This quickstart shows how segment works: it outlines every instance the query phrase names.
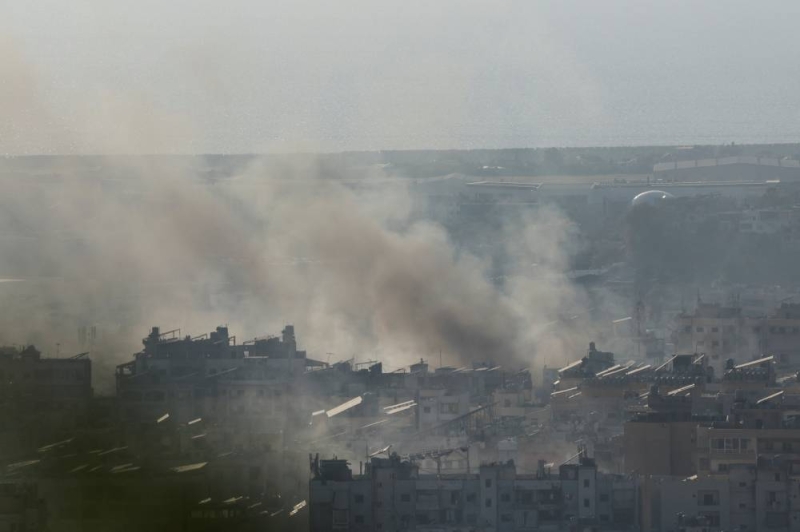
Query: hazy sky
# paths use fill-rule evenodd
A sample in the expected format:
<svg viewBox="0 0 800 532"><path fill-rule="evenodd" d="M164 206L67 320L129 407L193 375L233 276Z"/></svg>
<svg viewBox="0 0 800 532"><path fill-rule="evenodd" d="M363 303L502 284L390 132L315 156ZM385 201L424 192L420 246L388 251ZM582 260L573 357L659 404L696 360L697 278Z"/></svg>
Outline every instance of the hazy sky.
<svg viewBox="0 0 800 532"><path fill-rule="evenodd" d="M800 141L800 1L676 1L556 0L552 1L376 0L303 1L109 0L0 1L0 131L0 153L79 151L244 152L293 149L342 150L409 148L446 148Z"/></svg>

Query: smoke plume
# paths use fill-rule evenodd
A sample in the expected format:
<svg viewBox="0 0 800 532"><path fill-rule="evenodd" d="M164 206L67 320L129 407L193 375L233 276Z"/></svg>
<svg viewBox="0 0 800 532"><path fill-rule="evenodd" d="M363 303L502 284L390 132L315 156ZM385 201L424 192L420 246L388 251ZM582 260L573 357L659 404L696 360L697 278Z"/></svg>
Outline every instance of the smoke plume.
<svg viewBox="0 0 800 532"><path fill-rule="evenodd" d="M198 135L184 118L163 112L146 99L130 95L104 94L91 114L84 110L86 127L63 142L66 147L109 154L89 157L7 157L0 165L0 278L14 280L0 284L5 311L0 319L0 343L34 343L50 356L92 350L98 387L108 390L111 367L129 358L151 325L182 329L183 334L198 334L224 323L241 339L281 330L283 323L295 323L301 344L313 357L325 359L379 359L392 369L421 358L441 356L446 363L464 365L482 361L529 367L537 357L549 360L574 359L573 342L542 329L568 310L587 305L585 295L562 276L576 241L569 224L559 212L546 210L507 225L502 237L511 274L501 286L489 280L489 259L456 247L443 227L419 217L418 198L403 182L383 183L380 170L359 171L357 182L338 179L350 171L346 168L335 176L312 155L238 158L124 155L191 151L191 145L180 142ZM9 115L15 105L3 105L3 117L16 119L15 131L40 135L62 130L48 118L55 115L37 95L36 77L16 54L10 64L17 84L2 94L34 111ZM37 145L33 137L3 146L9 151L30 152ZM77 332L94 328L98 336L89 338ZM3 44L4 58L16 53Z"/></svg>

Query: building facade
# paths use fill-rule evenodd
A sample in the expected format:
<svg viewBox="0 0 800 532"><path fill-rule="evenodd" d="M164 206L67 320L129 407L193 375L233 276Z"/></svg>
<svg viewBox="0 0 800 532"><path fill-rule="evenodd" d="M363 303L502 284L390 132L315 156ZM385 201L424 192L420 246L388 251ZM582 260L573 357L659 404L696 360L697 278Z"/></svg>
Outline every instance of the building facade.
<svg viewBox="0 0 800 532"><path fill-rule="evenodd" d="M528 474L519 473L513 463L482 465L477 474L446 475L429 473L395 455L387 459L373 458L361 475L353 475L347 463L340 460L312 460L313 477L310 484L310 525L312 531L361 530L403 531L408 530L490 530L503 531L566 530L634 530L638 525L638 486L636 480L621 476L598 473L594 461L581 455L576 464L563 464L555 471L541 463L535 472Z"/></svg>

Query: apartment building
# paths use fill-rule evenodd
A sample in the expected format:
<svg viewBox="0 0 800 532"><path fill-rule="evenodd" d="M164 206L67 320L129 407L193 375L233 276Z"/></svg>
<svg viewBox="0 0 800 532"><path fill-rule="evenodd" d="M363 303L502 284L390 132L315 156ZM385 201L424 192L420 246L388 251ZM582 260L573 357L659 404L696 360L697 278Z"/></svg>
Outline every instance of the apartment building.
<svg viewBox="0 0 800 532"><path fill-rule="evenodd" d="M68 358L44 358L33 345L21 349L10 347L0 348L0 460L5 455L12 455L24 449L41 446L56 440L87 421L93 395L92 384L92 362L84 355Z"/></svg>
<svg viewBox="0 0 800 532"><path fill-rule="evenodd" d="M800 368L800 304L784 303L766 315L758 317L748 316L743 313L743 309L739 305L725 306L717 304L699 303L693 313L682 313L676 317L673 341L678 352L691 352L706 353L710 359L709 363L718 375L724 372L726 361L731 358L736 363L740 363L771 354L779 367L792 368Z"/></svg>
<svg viewBox="0 0 800 532"><path fill-rule="evenodd" d="M642 531L677 532L699 531L720 532L729 530L742 531L758 531L765 530L784 532L800 530L800 503L797 494L800 489L800 479L786 468L786 464L778 457L762 457L752 463L733 465L724 474L712 475L696 475L688 477L666 477L654 476L642 480Z"/></svg>
<svg viewBox="0 0 800 532"><path fill-rule="evenodd" d="M636 528L638 519L638 487L635 480L625 477L598 473L595 462L581 454L577 463L562 464L554 471L543 463L532 473L519 473L513 463L481 465L478 474L433 474L422 470L414 463L403 461L396 455L386 458L373 458L361 475L353 475L346 461L313 459L310 489L310 526L312 531L361 530L403 531L408 530L494 530L499 531L568 530L626 530Z"/></svg>

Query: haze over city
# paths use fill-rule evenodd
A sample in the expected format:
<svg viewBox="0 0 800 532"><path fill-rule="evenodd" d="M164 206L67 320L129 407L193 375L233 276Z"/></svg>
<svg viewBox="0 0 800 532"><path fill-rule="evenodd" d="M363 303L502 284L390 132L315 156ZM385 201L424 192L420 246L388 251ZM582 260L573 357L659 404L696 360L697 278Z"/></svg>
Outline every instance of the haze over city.
<svg viewBox="0 0 800 532"><path fill-rule="evenodd" d="M118 2L45 0L0 6L0 532L61 531L498 531L704 532L800 529L800 269L800 82L797 2L344 0Z"/></svg>
<svg viewBox="0 0 800 532"><path fill-rule="evenodd" d="M360 0L331 3L313 1L229 2L163 2L111 3L83 0L75 2L6 3L2 23L3 78L2 111L6 118L0 132L0 153L104 153L110 150L153 153L260 153L270 151L314 151L641 145L797 142L800 138L796 93L798 86L796 21L800 7L793 1L748 2L512 1L495 2ZM119 137L134 137L126 146Z"/></svg>

